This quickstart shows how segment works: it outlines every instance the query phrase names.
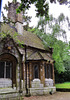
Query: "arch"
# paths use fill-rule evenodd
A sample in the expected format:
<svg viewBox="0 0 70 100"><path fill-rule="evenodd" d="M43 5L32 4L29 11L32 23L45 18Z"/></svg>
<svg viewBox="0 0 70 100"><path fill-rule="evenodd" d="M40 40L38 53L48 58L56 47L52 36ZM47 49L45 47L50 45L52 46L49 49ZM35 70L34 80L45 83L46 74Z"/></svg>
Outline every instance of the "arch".
<svg viewBox="0 0 70 100"><path fill-rule="evenodd" d="M7 79L11 80L11 84L12 82L11 86L13 87L15 83L15 87L16 85L16 67L18 62L17 58L13 55L9 53L4 53L0 55L0 67L2 75L1 73L0 76L0 82L2 78L2 81L6 80ZM5 82L6 82L7 81L5 81ZM8 83L9 83L9 82L8 81ZM6 85L6 84L5 83L5 85Z"/></svg>
<svg viewBox="0 0 70 100"><path fill-rule="evenodd" d="M15 60L18 64L18 62L17 58L13 55L9 53L4 53L0 55L0 60L13 60L11 61Z"/></svg>

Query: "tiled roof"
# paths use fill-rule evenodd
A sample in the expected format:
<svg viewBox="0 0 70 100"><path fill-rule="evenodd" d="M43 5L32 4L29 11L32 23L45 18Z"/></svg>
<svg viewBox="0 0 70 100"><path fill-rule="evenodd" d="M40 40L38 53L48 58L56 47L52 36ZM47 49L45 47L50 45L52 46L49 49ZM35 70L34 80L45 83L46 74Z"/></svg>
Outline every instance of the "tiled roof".
<svg viewBox="0 0 70 100"><path fill-rule="evenodd" d="M21 35L17 38L21 41L23 41L24 44L28 46L35 47L35 48L44 49L45 50L42 40L35 34L32 33L24 30L22 38Z"/></svg>
<svg viewBox="0 0 70 100"><path fill-rule="evenodd" d="M53 59L46 54L48 53L44 53L37 51L39 52L35 52L31 55L27 57L27 60L41 60L41 59L49 61L53 61Z"/></svg>
<svg viewBox="0 0 70 100"><path fill-rule="evenodd" d="M22 35L18 35L17 38L20 42L23 42L23 44L28 46L35 47L36 48L45 50L44 46L41 39L35 34L32 33L24 30ZM13 36L15 32L16 33L17 32L16 28L11 26L12 25L6 24L2 24L1 27L1 32L7 33L11 33L9 34ZM15 40L15 39L14 38L14 40Z"/></svg>
<svg viewBox="0 0 70 100"><path fill-rule="evenodd" d="M23 46L24 45L36 48L40 49L45 50L44 46L41 39L40 38L39 39L37 35L30 32L24 30L22 35L17 35L17 39L21 42L23 42ZM36 49L29 49L27 52L28 58L27 56L27 60L41 60L41 59L49 61L53 61L52 57L48 56L46 52L42 52ZM1 27L1 32L8 33L13 37L15 32L16 34L17 32L16 28L11 26L12 25L6 24L2 24ZM13 38L15 42L18 41L14 38ZM47 50L49 51L49 47Z"/></svg>

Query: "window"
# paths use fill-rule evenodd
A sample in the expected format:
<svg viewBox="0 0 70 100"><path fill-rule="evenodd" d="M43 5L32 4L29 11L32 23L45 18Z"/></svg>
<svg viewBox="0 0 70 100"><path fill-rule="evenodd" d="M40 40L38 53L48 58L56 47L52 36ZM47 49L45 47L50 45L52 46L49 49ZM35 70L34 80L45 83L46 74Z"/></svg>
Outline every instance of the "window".
<svg viewBox="0 0 70 100"><path fill-rule="evenodd" d="M44 65L45 73L45 78L52 78L52 65L50 64L45 65L47 64Z"/></svg>
<svg viewBox="0 0 70 100"><path fill-rule="evenodd" d="M48 73L48 78L52 78L52 65L50 64L47 65Z"/></svg>
<svg viewBox="0 0 70 100"><path fill-rule="evenodd" d="M34 78L39 78L39 69L38 65L35 65L34 68Z"/></svg>
<svg viewBox="0 0 70 100"><path fill-rule="evenodd" d="M48 78L47 71L47 67L45 63L44 67L45 71L45 78Z"/></svg>
<svg viewBox="0 0 70 100"><path fill-rule="evenodd" d="M0 61L0 78L12 78L12 63L8 61Z"/></svg>

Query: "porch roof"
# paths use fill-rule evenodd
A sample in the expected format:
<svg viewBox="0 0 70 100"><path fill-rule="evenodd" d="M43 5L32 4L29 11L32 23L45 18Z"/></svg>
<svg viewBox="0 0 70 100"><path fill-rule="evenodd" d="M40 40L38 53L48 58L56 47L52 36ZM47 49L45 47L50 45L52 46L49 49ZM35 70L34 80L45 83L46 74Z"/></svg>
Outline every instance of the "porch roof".
<svg viewBox="0 0 70 100"><path fill-rule="evenodd" d="M33 53L32 55L28 55L27 60L41 60L41 59L49 61L54 61L51 57L46 54L48 53L43 53L38 51L38 52Z"/></svg>

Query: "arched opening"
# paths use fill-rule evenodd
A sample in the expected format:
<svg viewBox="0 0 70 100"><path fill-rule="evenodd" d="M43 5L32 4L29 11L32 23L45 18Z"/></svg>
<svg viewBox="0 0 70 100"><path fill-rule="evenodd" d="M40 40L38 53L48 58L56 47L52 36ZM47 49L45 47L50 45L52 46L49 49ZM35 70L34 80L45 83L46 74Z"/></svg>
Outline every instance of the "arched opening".
<svg viewBox="0 0 70 100"><path fill-rule="evenodd" d="M0 55L0 87L4 87L2 88L7 87L13 87L13 84L17 85L16 84L16 71L17 61L16 57L11 54L7 53ZM2 84L1 85L1 83L2 83Z"/></svg>

